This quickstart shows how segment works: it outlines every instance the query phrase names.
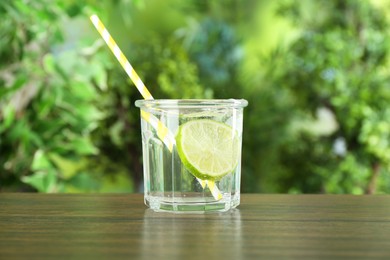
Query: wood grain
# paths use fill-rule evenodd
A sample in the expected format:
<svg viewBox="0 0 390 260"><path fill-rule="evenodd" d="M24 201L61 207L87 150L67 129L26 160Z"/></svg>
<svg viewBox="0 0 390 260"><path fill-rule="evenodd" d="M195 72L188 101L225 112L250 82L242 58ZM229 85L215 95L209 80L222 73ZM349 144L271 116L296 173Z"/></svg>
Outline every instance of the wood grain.
<svg viewBox="0 0 390 260"><path fill-rule="evenodd" d="M331 259L366 258L390 259L390 196L314 195L270 195L248 194L242 195L240 208L227 213L199 214L184 214L156 213L143 206L143 196L139 194L122 194L118 195L98 194L7 194L0 194L0 259L55 259L59 258L74 259L208 259Z"/></svg>

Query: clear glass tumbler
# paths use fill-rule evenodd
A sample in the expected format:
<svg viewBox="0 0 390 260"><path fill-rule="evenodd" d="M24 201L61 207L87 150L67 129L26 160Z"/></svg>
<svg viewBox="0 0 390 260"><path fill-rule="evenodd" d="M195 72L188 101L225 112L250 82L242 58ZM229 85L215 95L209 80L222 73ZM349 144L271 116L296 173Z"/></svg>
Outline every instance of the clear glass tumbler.
<svg viewBox="0 0 390 260"><path fill-rule="evenodd" d="M199 213L218 211L222 212L237 207L240 203L241 157L243 118L243 108L247 106L248 102L242 99L210 100L136 100L135 105L141 109L141 124L143 155L144 189L144 199L147 206L156 211L186 212Z"/></svg>

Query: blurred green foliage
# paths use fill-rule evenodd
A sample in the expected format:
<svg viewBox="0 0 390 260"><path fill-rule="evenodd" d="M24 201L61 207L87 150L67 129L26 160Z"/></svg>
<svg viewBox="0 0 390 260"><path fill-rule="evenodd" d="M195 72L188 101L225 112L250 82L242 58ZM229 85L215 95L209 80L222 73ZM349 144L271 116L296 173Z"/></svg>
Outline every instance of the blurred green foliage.
<svg viewBox="0 0 390 260"><path fill-rule="evenodd" d="M7 0L0 3L0 191L80 192L127 192L140 191L142 180L141 140L138 111L133 102L141 97L90 23L88 17L93 11L98 13L155 98L245 98L250 102L245 111L242 174L242 192L339 193L388 193L390 189L390 135L389 36L388 2L380 0L361 1L347 0L283 0L247 1L243 0L213 1L148 0L84 1L66 0Z"/></svg>
<svg viewBox="0 0 390 260"><path fill-rule="evenodd" d="M369 1L317 1L315 8L322 11L321 19L309 19L305 21L298 21L305 9L292 4L285 9L290 17L303 28L303 33L289 48L289 53L284 54L285 65L276 80L293 96L296 110L313 116L318 108L324 109L334 116L337 126L334 131L327 133L316 131L299 130L299 135L284 145L281 156L288 173L283 184L286 188L296 182L300 192L315 192L319 190L330 193L352 193L357 194L389 191L390 155L390 126L389 115L390 87L389 83L390 73L388 69L390 53L389 22L384 11L373 7ZM295 168L290 158L306 158L307 162ZM303 178L298 183L294 180L298 171ZM296 144L299 150L290 148Z"/></svg>

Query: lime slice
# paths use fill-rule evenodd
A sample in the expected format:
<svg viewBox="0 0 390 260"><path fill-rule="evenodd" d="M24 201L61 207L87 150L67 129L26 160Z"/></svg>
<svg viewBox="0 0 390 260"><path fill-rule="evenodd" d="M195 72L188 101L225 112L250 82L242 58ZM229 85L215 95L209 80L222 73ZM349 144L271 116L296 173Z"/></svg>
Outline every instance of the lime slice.
<svg viewBox="0 0 390 260"><path fill-rule="evenodd" d="M179 156L185 167L195 176L203 180L209 180L216 181L220 179L224 176L234 171L238 163L240 154L239 151L239 140L236 131L226 124L207 119L200 119L187 122L180 126L176 138L176 143Z"/></svg>

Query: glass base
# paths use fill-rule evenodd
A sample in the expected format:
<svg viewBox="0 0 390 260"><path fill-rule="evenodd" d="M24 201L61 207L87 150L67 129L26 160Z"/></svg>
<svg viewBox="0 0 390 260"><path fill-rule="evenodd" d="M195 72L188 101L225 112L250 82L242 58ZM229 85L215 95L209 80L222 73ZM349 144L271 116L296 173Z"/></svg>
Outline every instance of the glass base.
<svg viewBox="0 0 390 260"><path fill-rule="evenodd" d="M184 197L175 197L155 196L145 195L144 199L145 205L155 211L160 212L187 213L200 213L225 212L237 207L240 203L240 194L236 194L233 196L224 196L221 200L217 201L211 197L212 198L204 197L196 197L192 196Z"/></svg>

